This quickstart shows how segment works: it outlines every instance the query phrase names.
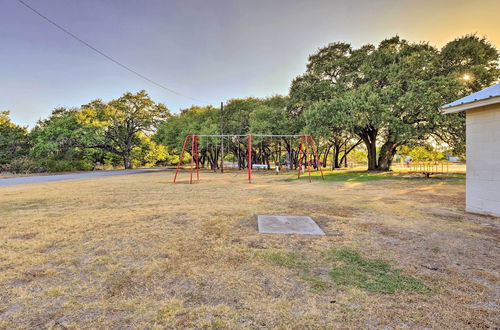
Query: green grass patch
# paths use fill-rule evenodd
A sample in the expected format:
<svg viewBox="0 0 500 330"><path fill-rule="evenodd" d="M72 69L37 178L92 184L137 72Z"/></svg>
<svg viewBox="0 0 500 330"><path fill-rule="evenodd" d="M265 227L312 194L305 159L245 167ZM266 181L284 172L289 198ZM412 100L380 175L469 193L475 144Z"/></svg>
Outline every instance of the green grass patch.
<svg viewBox="0 0 500 330"><path fill-rule="evenodd" d="M312 293L313 292L317 292L315 293L321 292L331 287L333 285L332 284L326 281L317 278L306 276L305 276L301 278L310 285Z"/></svg>
<svg viewBox="0 0 500 330"><path fill-rule="evenodd" d="M321 253L321 257L313 258L297 252L287 252L276 250L259 251L257 255L268 263L297 271L300 278L310 286L312 292L318 293L335 286L340 287L355 287L374 292L385 294L392 294L398 292L429 293L430 289L424 284L416 278L405 275L403 271L395 268L385 260L364 258L358 251L347 248L334 249ZM326 264L331 269L328 274L324 274L329 279L321 279L310 275L314 272L314 267L321 264L323 269Z"/></svg>
<svg viewBox="0 0 500 330"><path fill-rule="evenodd" d="M259 253L260 256L267 261L276 265L292 269L299 270L306 272L308 271L309 265L303 259L303 257L300 253L296 252L272 251L264 251Z"/></svg>
<svg viewBox="0 0 500 330"><path fill-rule="evenodd" d="M405 177L398 173L388 172L378 172L356 171L324 171L323 176L325 181L334 182L366 182L371 181L392 179L395 180L408 179L411 177ZM311 178L314 180L321 180L321 172L311 172ZM302 174L300 180L308 180L308 172ZM290 181L297 180L296 174L288 179Z"/></svg>
<svg viewBox="0 0 500 330"><path fill-rule="evenodd" d="M444 175L433 175L430 179L426 179L423 175L416 173L409 173L401 171L378 172L360 171L354 171L339 170L335 171L323 171L324 182L366 182L382 180L442 180L440 179L446 180L461 181L465 180L465 174L457 173L452 173ZM311 173L311 180L321 180L321 173L315 171ZM297 180L296 172L287 179L287 181L292 181ZM308 180L309 177L307 172L302 174L300 180Z"/></svg>
<svg viewBox="0 0 500 330"><path fill-rule="evenodd" d="M266 261L272 264L290 269L296 270L301 275L301 279L308 283L312 291L317 293L323 291L328 288L331 287L331 283L309 276L308 276L310 267L309 263L305 261L305 256L297 252L271 251L263 251L258 253L259 256Z"/></svg>
<svg viewBox="0 0 500 330"><path fill-rule="evenodd" d="M336 264L332 269L329 275L335 284L343 286L352 286L375 292L386 294L392 294L398 291L422 293L430 292L429 288L416 278L404 275L402 271L394 268L384 260L378 259L369 259L363 258L357 251L350 249L344 248L331 250L331 258Z"/></svg>

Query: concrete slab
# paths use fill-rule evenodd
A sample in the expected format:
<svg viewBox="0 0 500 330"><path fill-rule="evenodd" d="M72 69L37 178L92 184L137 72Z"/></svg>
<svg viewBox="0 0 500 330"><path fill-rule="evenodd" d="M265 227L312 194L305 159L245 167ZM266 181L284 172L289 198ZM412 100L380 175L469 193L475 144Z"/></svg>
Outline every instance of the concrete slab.
<svg viewBox="0 0 500 330"><path fill-rule="evenodd" d="M308 216L286 216L264 215L258 215L258 225L259 233L282 234L300 234L321 235L325 235L319 226Z"/></svg>

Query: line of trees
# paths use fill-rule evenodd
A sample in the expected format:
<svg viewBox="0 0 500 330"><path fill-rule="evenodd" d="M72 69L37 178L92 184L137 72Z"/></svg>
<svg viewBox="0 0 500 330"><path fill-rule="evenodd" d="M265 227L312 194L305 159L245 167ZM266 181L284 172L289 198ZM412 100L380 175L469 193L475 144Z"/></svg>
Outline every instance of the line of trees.
<svg viewBox="0 0 500 330"><path fill-rule="evenodd" d="M430 139L446 144L457 154L463 154L465 149L464 114L443 115L438 111L439 106L486 87L499 80L498 50L486 40L475 35L468 35L449 42L440 50L425 43L411 43L397 36L382 41L378 46L366 45L356 48L346 43L332 43L320 49L309 57L305 73L293 79L288 96L274 96L262 99L256 98L230 99L224 107L224 130L226 134L311 134L315 136L323 166L331 156L333 167L345 165L350 152L365 150L369 170L388 170L397 152L408 147L427 145ZM107 102L95 100L79 108L56 108L47 119L39 121L31 131L10 121L8 111L0 112L0 170L13 172L32 171L90 170L102 165L131 167L162 165L175 163L186 134L220 134L220 111L212 106L194 106L172 115L165 105L153 101L144 90L137 93L126 93L120 98ZM253 162L269 165L276 161L276 151L290 154L294 165L297 155L297 145L288 139L256 139L252 152ZM220 150L215 139L199 139L202 162L216 168L220 162ZM245 167L246 140L237 138L225 140L226 158L233 158L240 168Z"/></svg>
<svg viewBox="0 0 500 330"><path fill-rule="evenodd" d="M37 121L36 125L30 132L25 128L11 123L8 110L0 113L0 170L12 172L30 172L84 170L93 170L98 164L116 166L121 163L127 169L133 166L145 166L156 165L158 161L167 161L170 157L165 146L157 144L152 136L159 124L171 115L165 105L153 102L145 90L135 94L126 92L122 97L106 103L101 100L95 100L79 108L56 108L47 119Z"/></svg>
<svg viewBox="0 0 500 330"><path fill-rule="evenodd" d="M251 98L229 100L224 107L224 126L225 134L231 134L244 135L250 132L254 134L298 134L301 128L296 126L294 122L287 113L287 107L290 98L283 96L274 96L265 99ZM171 150L179 150L186 135L193 133L215 135L220 134L220 110L210 106L204 107L195 106L184 110L161 124L155 136L156 141ZM297 143L288 139L274 139L253 137L252 163L266 164L270 168L272 164L279 162L278 158L285 153L294 154L297 159ZM248 150L248 144L246 138L224 138L224 149L225 159L234 161L240 169L245 167ZM213 169L218 168L220 161L220 138L200 137L199 142L200 160L202 164L207 163Z"/></svg>

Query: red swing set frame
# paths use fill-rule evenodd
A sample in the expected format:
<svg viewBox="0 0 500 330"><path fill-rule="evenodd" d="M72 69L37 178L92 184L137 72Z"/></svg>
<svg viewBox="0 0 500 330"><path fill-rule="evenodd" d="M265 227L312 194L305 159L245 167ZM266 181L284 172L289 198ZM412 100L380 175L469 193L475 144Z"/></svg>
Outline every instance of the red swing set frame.
<svg viewBox="0 0 500 330"><path fill-rule="evenodd" d="M199 160L198 137L218 137L222 138L227 137L247 137L248 144L247 161L248 184L252 182L252 137L286 137L295 138L300 137L299 150L299 158L297 170L297 176L300 180L302 166L305 157L308 170L309 181L311 184L311 165L312 161L310 157L314 156L316 160L316 166L319 170L321 174L321 178L324 180L323 174L314 139L311 135L304 134L300 135L274 135L258 134L236 135L204 135L190 134L185 137L182 149L176 169L175 175L173 181L175 183L181 166L188 142L191 138L191 151L190 174L189 184L193 184L193 174L196 170L196 178L199 182L199 172L200 168L199 164ZM312 153L308 152L311 146Z"/></svg>

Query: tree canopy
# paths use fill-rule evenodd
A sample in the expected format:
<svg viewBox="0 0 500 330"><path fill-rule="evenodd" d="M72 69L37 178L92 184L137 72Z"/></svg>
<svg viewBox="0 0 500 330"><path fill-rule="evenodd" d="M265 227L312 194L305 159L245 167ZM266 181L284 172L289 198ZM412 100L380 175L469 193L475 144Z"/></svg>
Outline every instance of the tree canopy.
<svg viewBox="0 0 500 330"><path fill-rule="evenodd" d="M144 90L135 94L131 93L126 93L121 97L106 103L99 99L91 102L83 106L77 117L79 121L83 125L94 128L96 132L94 142L86 147L99 148L122 157L125 169L131 168L131 162L130 157L132 149L140 144L139 133L152 133L159 123L169 117L170 113L166 106L160 103L155 103Z"/></svg>
<svg viewBox="0 0 500 330"><path fill-rule="evenodd" d="M484 39L471 35L451 41L441 51L425 43L411 43L397 36L382 41L378 46L366 45L356 49L345 43L334 43L322 48L315 54L310 56L306 73L293 81L289 92L296 113L303 113L307 122L316 129L337 137L355 135L365 143L368 156L368 168L372 170L388 170L398 147L410 143L418 142L423 143L433 135L454 146L460 145L463 140L463 115L443 116L439 110L440 106L456 99L465 93L477 91L488 86L499 78L497 65L498 51ZM464 72L470 72L471 79L463 79Z"/></svg>
<svg viewBox="0 0 500 330"><path fill-rule="evenodd" d="M8 111L0 111L0 170L11 171L17 171L17 167L20 159L27 156L30 145L27 129L12 123L9 116L10 112Z"/></svg>

